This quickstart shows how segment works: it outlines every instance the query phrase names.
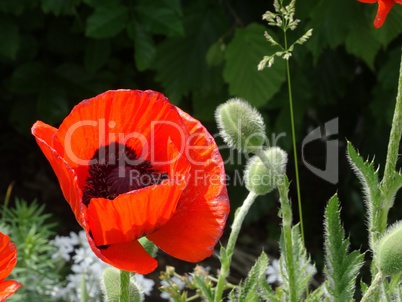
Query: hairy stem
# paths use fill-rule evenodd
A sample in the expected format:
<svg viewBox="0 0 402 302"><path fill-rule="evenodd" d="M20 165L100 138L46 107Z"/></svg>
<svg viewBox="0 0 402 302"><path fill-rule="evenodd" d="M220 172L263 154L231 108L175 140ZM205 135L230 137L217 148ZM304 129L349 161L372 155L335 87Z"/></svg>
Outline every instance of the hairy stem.
<svg viewBox="0 0 402 302"><path fill-rule="evenodd" d="M225 252L225 256L221 255L221 267L218 278L218 282L216 288L214 301L219 302L222 300L222 296L226 285L226 280L229 274L231 261L237 239L244 219L257 196L254 192L249 192L248 197L244 200L243 204L236 212L232 226L232 230L230 234Z"/></svg>
<svg viewBox="0 0 402 302"><path fill-rule="evenodd" d="M361 302L365 302L372 301L376 294L381 284L384 277L381 272L378 272L375 277L373 281L368 289L365 293L361 300Z"/></svg>
<svg viewBox="0 0 402 302"><path fill-rule="evenodd" d="M282 226L283 238L285 246L284 256L286 260L289 282L289 296L288 301L295 302L299 300L296 294L295 273L295 265L293 257L293 249L292 226L292 211L290 202L288 198L288 186L283 182L278 184L278 189L280 196L280 203L281 207L280 209L282 221Z"/></svg>
<svg viewBox="0 0 402 302"><path fill-rule="evenodd" d="M390 134L390 137L388 145L387 154L383 178L380 185L381 190L383 193L383 200L381 200L381 208L382 212L381 215L382 219L378 223L378 229L381 235L385 231L387 223L387 219L389 210L393 204L393 194L389 194L394 180L395 171L399 153L399 148L402 132L402 57L401 61L399 74L398 91L396 99L396 103L394 112Z"/></svg>

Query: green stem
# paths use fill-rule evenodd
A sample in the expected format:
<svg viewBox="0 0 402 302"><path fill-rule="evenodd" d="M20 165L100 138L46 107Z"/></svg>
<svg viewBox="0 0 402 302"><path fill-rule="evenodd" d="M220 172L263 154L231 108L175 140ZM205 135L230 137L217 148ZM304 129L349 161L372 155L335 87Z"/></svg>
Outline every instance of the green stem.
<svg viewBox="0 0 402 302"><path fill-rule="evenodd" d="M382 283L384 277L381 272L378 272L375 277L373 281L368 289L365 293L361 300L361 302L367 302L372 300L376 294L378 290L378 289Z"/></svg>
<svg viewBox="0 0 402 302"><path fill-rule="evenodd" d="M285 60L286 64L287 79L289 99L290 115L291 124L292 138L293 149L295 170L296 184L298 206L300 225L300 229L303 243L305 242L304 233L304 229L302 209L300 186L299 174L298 165L298 160L295 129L294 120L292 89L290 71L289 60ZM285 51L288 51L288 44L287 40L286 31L284 31L284 41Z"/></svg>
<svg viewBox="0 0 402 302"><path fill-rule="evenodd" d="M382 191L384 196L389 197L382 201L381 207L383 212L381 216L383 218L379 222L379 231L382 233L386 228L388 213L393 204L393 194L389 194L390 189L393 185L395 171L399 153L399 148L402 132L402 58L401 58L398 87L398 93L396 99L396 103L392 123L390 134L390 137L388 145L387 154L383 178L380 185Z"/></svg>
<svg viewBox="0 0 402 302"><path fill-rule="evenodd" d="M80 302L87 302L89 299L89 297L86 285L86 276L87 275L83 274L81 276L81 293Z"/></svg>
<svg viewBox="0 0 402 302"><path fill-rule="evenodd" d="M226 249L224 252L224 255L221 255L221 268L219 272L218 281L215 292L214 302L221 302L223 293L226 285L226 280L229 274L231 261L237 239L244 219L257 196L257 194L253 192L249 192L248 196L244 201L242 206L236 211L234 219L232 226L232 230L229 237Z"/></svg>
<svg viewBox="0 0 402 302"><path fill-rule="evenodd" d="M129 302L129 289L130 277L130 273L127 271L121 270L120 273L120 295L119 302Z"/></svg>
<svg viewBox="0 0 402 302"><path fill-rule="evenodd" d="M282 221L282 226L283 238L285 245L284 257L286 258L286 264L288 273L289 283L289 301L294 302L298 301L296 290L297 287L295 283L295 271L293 255L293 248L292 225L292 211L291 204L288 198L288 182L278 183L278 189L280 196L280 203L281 207L280 209Z"/></svg>

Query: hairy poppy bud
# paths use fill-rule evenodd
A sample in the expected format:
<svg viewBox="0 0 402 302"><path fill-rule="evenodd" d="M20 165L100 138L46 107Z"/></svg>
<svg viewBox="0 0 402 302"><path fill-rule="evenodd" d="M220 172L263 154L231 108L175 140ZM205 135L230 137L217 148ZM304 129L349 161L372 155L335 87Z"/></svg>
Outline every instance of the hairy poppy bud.
<svg viewBox="0 0 402 302"><path fill-rule="evenodd" d="M104 295L104 301L111 302L120 301L120 271L113 267L109 267L104 270L102 279L101 280L101 288ZM143 294L139 285L138 285L132 278L129 283L129 302L139 302L143 301Z"/></svg>
<svg viewBox="0 0 402 302"><path fill-rule="evenodd" d="M215 115L220 133L226 143L232 148L238 149L243 152L253 152L261 147L264 143L266 139L265 130L265 125L262 117L258 111L245 101L237 98L233 98L218 106L216 110Z"/></svg>
<svg viewBox="0 0 402 302"><path fill-rule="evenodd" d="M394 275L398 274L402 272L402 223L399 222L389 228L383 236L379 243L378 248L377 254L378 266L381 271L386 275Z"/></svg>
<svg viewBox="0 0 402 302"><path fill-rule="evenodd" d="M254 192L259 195L263 195L270 192L275 189L277 183L279 179L285 172L286 165L287 161L287 153L278 147L272 147L264 151L264 152L272 168L273 169L269 170L267 168L258 156L253 156L247 164L244 177L245 181L245 185L248 190Z"/></svg>

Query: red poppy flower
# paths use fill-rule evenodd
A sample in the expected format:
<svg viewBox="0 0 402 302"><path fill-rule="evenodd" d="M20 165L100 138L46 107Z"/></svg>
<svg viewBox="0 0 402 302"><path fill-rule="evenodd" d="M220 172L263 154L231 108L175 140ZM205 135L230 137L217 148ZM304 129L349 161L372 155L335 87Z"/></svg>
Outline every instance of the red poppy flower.
<svg viewBox="0 0 402 302"><path fill-rule="evenodd" d="M39 121L33 125L32 132L58 178L64 196L69 203L78 221L86 231L91 248L100 259L120 269L145 274L154 270L158 264L145 250L137 239L145 236L166 253L185 261L198 262L211 255L215 245L222 234L229 210L223 162L214 139L198 121L171 104L162 94L152 91L118 90L106 92L91 99L85 100L76 106L57 129Z"/></svg>
<svg viewBox="0 0 402 302"><path fill-rule="evenodd" d="M22 286L17 281L11 280L4 280L11 272L15 266L17 262L16 248L13 242L11 242L9 236L6 235L0 232L0 302L4 301Z"/></svg>
<svg viewBox="0 0 402 302"><path fill-rule="evenodd" d="M378 1L378 9L377 14L374 21L374 27L376 28L380 28L383 24L388 14L392 8L396 3L398 4L402 4L402 0L357 0L364 3L377 3Z"/></svg>

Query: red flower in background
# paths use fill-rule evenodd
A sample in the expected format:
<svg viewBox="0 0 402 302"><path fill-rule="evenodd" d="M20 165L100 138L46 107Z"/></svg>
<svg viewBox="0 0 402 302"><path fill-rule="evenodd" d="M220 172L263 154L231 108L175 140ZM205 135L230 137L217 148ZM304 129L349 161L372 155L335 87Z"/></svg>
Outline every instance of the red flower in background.
<svg viewBox="0 0 402 302"><path fill-rule="evenodd" d="M357 0L364 3L377 3L378 1L378 9L377 14L374 21L374 27L376 28L380 28L383 24L388 14L392 8L395 4L402 4L402 0Z"/></svg>
<svg viewBox="0 0 402 302"><path fill-rule="evenodd" d="M17 281L11 280L5 280L9 275L15 266L17 262L16 248L13 242L11 242L9 236L6 235L0 232L0 302L4 301L9 297L17 290L22 286Z"/></svg>
<svg viewBox="0 0 402 302"><path fill-rule="evenodd" d="M198 262L211 255L215 245L222 234L229 210L229 204L225 182L225 174L222 159L214 140L201 123L171 104L162 94L153 91L117 90L104 93L77 105L57 129L39 121L33 125L32 132L38 144L50 163L59 181L64 196L69 203L77 220L85 230L91 247L95 254L104 261L120 269L145 274L155 270L158 262L148 254L137 239L145 236L168 254L185 261Z"/></svg>

